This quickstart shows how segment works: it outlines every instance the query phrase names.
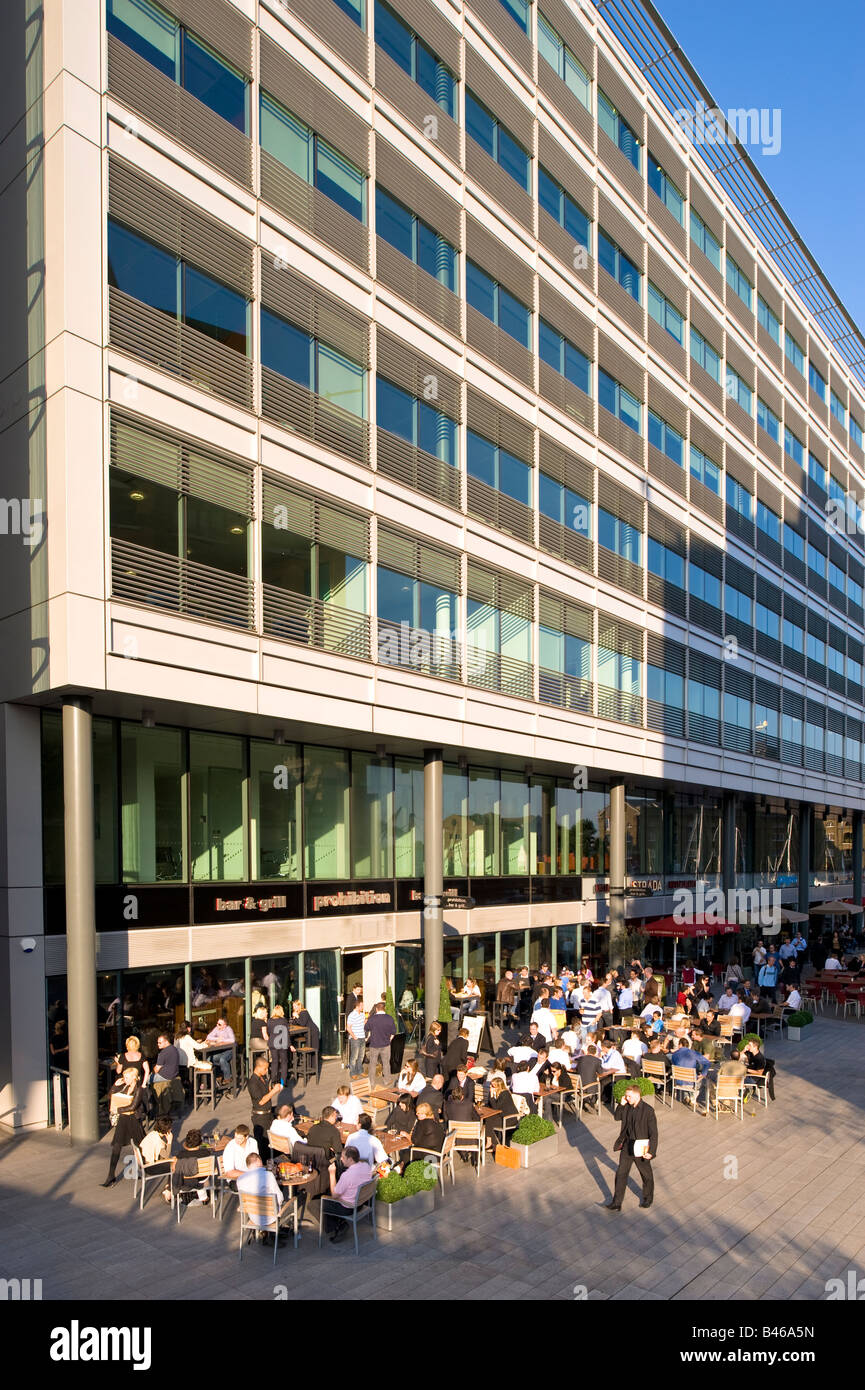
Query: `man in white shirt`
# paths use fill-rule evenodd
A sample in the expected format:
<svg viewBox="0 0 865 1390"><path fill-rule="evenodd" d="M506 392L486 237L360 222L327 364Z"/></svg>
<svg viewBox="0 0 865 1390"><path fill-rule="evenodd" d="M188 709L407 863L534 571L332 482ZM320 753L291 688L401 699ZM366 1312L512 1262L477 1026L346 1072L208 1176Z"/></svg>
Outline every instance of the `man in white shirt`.
<svg viewBox="0 0 865 1390"><path fill-rule="evenodd" d="M270 1133L291 1145L300 1142L307 1142L295 1127L295 1115L293 1107L287 1103L279 1107L277 1114L270 1127Z"/></svg>
<svg viewBox="0 0 865 1390"><path fill-rule="evenodd" d="M802 1005L802 1000L801 995L797 987L795 985L787 987L789 992L784 1002L786 1006L793 1010L799 1010Z"/></svg>
<svg viewBox="0 0 865 1390"><path fill-rule="evenodd" d="M752 952L752 960L755 975L758 973L760 968L766 963L767 953L764 944L760 940Z"/></svg>
<svg viewBox="0 0 865 1390"><path fill-rule="evenodd" d="M270 1195L276 1198L277 1212L282 1205L284 1199L282 1190L274 1174L265 1168L258 1153L251 1154L247 1160L246 1171L237 1178L237 1190L241 1192L258 1196ZM248 1218L251 1224L260 1227L267 1226L272 1218L265 1214L255 1214ZM273 1239L272 1235L265 1234L264 1240Z"/></svg>
<svg viewBox="0 0 865 1390"><path fill-rule="evenodd" d="M349 1046L348 1062L350 1077L354 1079L361 1077L364 1053L366 1045L365 1030L365 1018L362 1003L358 1003L354 1009L350 1012L346 1020L346 1032L348 1036Z"/></svg>
<svg viewBox="0 0 865 1390"><path fill-rule="evenodd" d="M372 1117L365 1113L360 1119L359 1127L350 1137L351 1144L357 1151L361 1162L369 1164L371 1169L383 1163L388 1164L388 1156L383 1144L372 1131Z"/></svg>
<svg viewBox="0 0 865 1390"><path fill-rule="evenodd" d="M737 997L730 992L729 988L725 986L724 992L719 998L717 1002L718 1009L723 1012L729 1012L737 1001Z"/></svg>
<svg viewBox="0 0 865 1390"><path fill-rule="evenodd" d="M560 1045L565 1048L571 1053L578 1053L581 1047L581 1035L571 1026L564 1031L560 1036Z"/></svg>
<svg viewBox="0 0 865 1390"><path fill-rule="evenodd" d="M623 1057L616 1047L612 1047L606 1052L601 1054L601 1058L604 1070L614 1072L618 1075L627 1075L627 1069Z"/></svg>
<svg viewBox="0 0 865 1390"><path fill-rule="evenodd" d="M513 1094L534 1097L539 1093L540 1083L538 1078L533 1071L529 1069L526 1063L522 1063L514 1071L511 1082L511 1089Z"/></svg>
<svg viewBox="0 0 865 1390"><path fill-rule="evenodd" d="M515 1065L530 1061L534 1061L537 1056L536 1050L523 1045L517 1045L508 1049L508 1054L512 1059Z"/></svg>
<svg viewBox="0 0 865 1390"><path fill-rule="evenodd" d="M623 1014L632 1010L634 1005L634 997L632 987L626 986L620 990L618 997L618 1006L621 1013Z"/></svg>
<svg viewBox="0 0 865 1390"><path fill-rule="evenodd" d="M739 997L731 1007L729 1011L730 1016L738 1019L743 1032L751 1013L751 1007L745 1002L744 997Z"/></svg>
<svg viewBox="0 0 865 1390"><path fill-rule="evenodd" d="M223 1176L234 1181L247 1173L247 1160L252 1154L259 1155L258 1146L247 1125L241 1123L235 1127L234 1136L224 1150L222 1156Z"/></svg>
<svg viewBox="0 0 865 1390"><path fill-rule="evenodd" d="M834 954L830 954L824 964L824 970L831 971L841 970L842 967L840 962Z"/></svg>
<svg viewBox="0 0 865 1390"><path fill-rule="evenodd" d="M648 1003L642 1010L640 1014L640 1018L648 1021L652 1020L656 1012L659 1012L657 1004L653 1003Z"/></svg>
<svg viewBox="0 0 865 1390"><path fill-rule="evenodd" d="M554 1042L549 1049L548 1056L549 1064L559 1062L566 1070L570 1068L571 1060L571 1056L570 1052L566 1046L562 1046L563 1038Z"/></svg>
<svg viewBox="0 0 865 1390"><path fill-rule="evenodd" d="M595 990L592 996L600 1005L602 1014L612 1014L613 1005L611 993L605 984L600 984Z"/></svg>
<svg viewBox="0 0 865 1390"><path fill-rule="evenodd" d="M532 1015L532 1022L537 1024L539 1032L542 1032L548 1044L551 1040L554 1032L557 1028L557 1020L552 1010L547 1007L542 1007L535 1010Z"/></svg>
<svg viewBox="0 0 865 1390"><path fill-rule="evenodd" d="M631 1060L640 1064L643 1056L648 1052L648 1047L641 1039L638 1031L634 1030L622 1045L621 1050L623 1058Z"/></svg>
<svg viewBox="0 0 865 1390"><path fill-rule="evenodd" d="M344 1085L338 1088L337 1094L331 1103L338 1112L343 1122L349 1125L358 1125L360 1114L364 1113L364 1105L360 1098L352 1094L348 1086Z"/></svg>

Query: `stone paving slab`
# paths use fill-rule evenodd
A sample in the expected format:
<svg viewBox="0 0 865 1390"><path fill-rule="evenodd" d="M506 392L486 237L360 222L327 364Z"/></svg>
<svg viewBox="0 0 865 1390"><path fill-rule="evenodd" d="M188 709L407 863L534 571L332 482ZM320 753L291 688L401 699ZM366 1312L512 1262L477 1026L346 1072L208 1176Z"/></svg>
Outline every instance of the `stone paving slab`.
<svg viewBox="0 0 865 1390"><path fill-rule="evenodd" d="M236 1204L215 1222L207 1209L187 1211L179 1229L154 1188L142 1213L133 1203L131 1181L103 1190L109 1142L79 1151L54 1132L0 1140L0 1276L42 1278L45 1299L276 1299L283 1288L291 1300L510 1299L572 1301L586 1290L588 1299L623 1301L782 1299L791 1301L823 1298L828 1278L865 1275L865 1021L818 1018L801 1044L773 1037L768 1047L778 1066L778 1102L745 1118L702 1119L682 1106L657 1106L659 1133L655 1205L640 1211L633 1181L622 1213L605 1212L617 1164L611 1148L618 1130L608 1114L565 1122L556 1157L527 1171L513 1172L488 1164L480 1178L458 1163L455 1185L436 1195L436 1212L375 1242L367 1225L360 1228L360 1258L349 1241L319 1249L317 1228L307 1221L297 1252L287 1239L274 1267L270 1248L249 1248L239 1261ZM348 1076L338 1063L327 1063L319 1082L298 1089L297 1108L315 1115ZM250 1119L248 1101L243 1097L195 1115L194 1124L208 1132ZM175 1132L194 1127L187 1116Z"/></svg>

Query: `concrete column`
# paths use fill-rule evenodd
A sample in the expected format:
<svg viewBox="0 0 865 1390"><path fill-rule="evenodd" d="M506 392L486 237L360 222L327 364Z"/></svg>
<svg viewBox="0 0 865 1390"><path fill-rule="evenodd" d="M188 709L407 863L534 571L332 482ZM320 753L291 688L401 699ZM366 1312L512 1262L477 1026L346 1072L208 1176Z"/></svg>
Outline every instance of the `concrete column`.
<svg viewBox="0 0 865 1390"><path fill-rule="evenodd" d="M853 901L861 906L863 891L862 858L863 846L863 811L852 811L852 844L853 866Z"/></svg>
<svg viewBox="0 0 865 1390"><path fill-rule="evenodd" d="M625 924L625 876L626 854L625 785L624 779L618 778L612 781L610 790L609 901L609 941L608 964L613 965L624 961L626 953Z"/></svg>
<svg viewBox="0 0 865 1390"><path fill-rule="evenodd" d="M63 704L63 757L66 881L66 919L69 1044L70 1129L72 1141L91 1143L99 1139L94 834L92 747L92 713L89 699L70 696Z"/></svg>
<svg viewBox="0 0 865 1390"><path fill-rule="evenodd" d="M737 798L733 793L726 793L723 798L722 817L722 851L721 874L723 888L727 893L736 887L736 832Z"/></svg>
<svg viewBox="0 0 865 1390"><path fill-rule="evenodd" d="M810 902L811 835L812 817L812 806L808 803L800 803L799 810L799 872L798 895L798 910L803 913L808 913Z"/></svg>
<svg viewBox="0 0 865 1390"><path fill-rule="evenodd" d="M443 755L441 749L426 749L424 756L424 913L423 928L426 1012L426 1027L438 1014L440 988L443 971L443 913L442 909L443 869L442 829L443 823Z"/></svg>

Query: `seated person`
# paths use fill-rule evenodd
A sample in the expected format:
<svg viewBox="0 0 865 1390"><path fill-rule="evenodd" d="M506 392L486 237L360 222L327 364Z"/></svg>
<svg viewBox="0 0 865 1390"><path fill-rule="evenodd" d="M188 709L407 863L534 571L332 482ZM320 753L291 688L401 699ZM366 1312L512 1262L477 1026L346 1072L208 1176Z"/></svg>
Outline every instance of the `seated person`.
<svg viewBox="0 0 865 1390"><path fill-rule="evenodd" d="M752 1011L750 1006L745 1000L744 993L740 990L735 1001L729 1011L730 1016L737 1019L736 1031L744 1031L744 1027Z"/></svg>
<svg viewBox="0 0 865 1390"><path fill-rule="evenodd" d="M720 1021L717 1012L713 1009L708 1009L700 1014L700 1022L704 1035L708 1034L716 1037L720 1037L721 1031Z"/></svg>
<svg viewBox="0 0 865 1390"><path fill-rule="evenodd" d="M283 1104L278 1108L277 1115L271 1124L269 1133L280 1140L285 1142L285 1146L291 1146L299 1142L307 1142L296 1128L296 1118L293 1105Z"/></svg>
<svg viewBox="0 0 865 1390"><path fill-rule="evenodd" d="M548 1084L557 1089L564 1090L573 1090L573 1080L567 1069L560 1062L553 1062L551 1066L550 1079Z"/></svg>
<svg viewBox="0 0 865 1390"><path fill-rule="evenodd" d="M571 1064L571 1049L563 1044L563 1039L557 1037L551 1044L548 1050L548 1060L550 1064L558 1061L567 1071Z"/></svg>
<svg viewBox="0 0 865 1390"><path fill-rule="evenodd" d="M536 1100L540 1087L540 1083L532 1068L532 1064L525 1061L516 1065L511 1080L511 1089L514 1094L523 1096L532 1113L536 1113Z"/></svg>
<svg viewBox="0 0 865 1390"><path fill-rule="evenodd" d="M423 1091L418 1094L416 1101L416 1105L422 1102L430 1105L436 1118L440 1118L444 1101L444 1089L445 1077L438 1071L427 1083Z"/></svg>
<svg viewBox="0 0 865 1390"><path fill-rule="evenodd" d="M630 1060L640 1065L643 1057L648 1051L648 1046L642 1039L639 1030L633 1029L628 1037L621 1046L621 1055L626 1061Z"/></svg>
<svg viewBox="0 0 865 1390"><path fill-rule="evenodd" d="M250 1134L249 1127L245 1124L239 1124L235 1126L233 1137L222 1153L222 1166L223 1176L233 1182L247 1171L247 1160L250 1155L259 1153L257 1142Z"/></svg>
<svg viewBox="0 0 865 1390"><path fill-rule="evenodd" d="M516 1065L526 1061L535 1061L538 1049L543 1044L540 1039L535 1047L529 1047L525 1041L508 1049L508 1055Z"/></svg>
<svg viewBox="0 0 865 1390"><path fill-rule="evenodd" d="M419 1070L418 1065L414 1060L408 1060L404 1065L397 1080L396 1089L402 1093L415 1097L423 1090L426 1084L426 1079Z"/></svg>
<svg viewBox="0 0 865 1390"><path fill-rule="evenodd" d="M277 1214L283 1203L284 1195L275 1175L264 1166L259 1154L255 1152L247 1157L246 1171L237 1178L237 1191L256 1196L271 1196L276 1199ZM270 1218L265 1214L254 1214L248 1218L252 1225L265 1226ZM273 1243L274 1233L265 1231L262 1238L265 1243Z"/></svg>
<svg viewBox="0 0 865 1390"><path fill-rule="evenodd" d="M184 1139L181 1154L177 1159L172 1176L172 1187L177 1199L187 1204L197 1198L206 1205L210 1199L208 1188L210 1177L198 1177L198 1160L213 1158L211 1151L203 1146L201 1130L190 1129ZM171 1195L167 1187L163 1192L163 1198L167 1203L171 1203Z"/></svg>
<svg viewBox="0 0 865 1390"><path fill-rule="evenodd" d="M537 1058L534 1064L529 1064L531 1072L536 1076L540 1085L544 1085L548 1084L551 1076L551 1065L549 1061L549 1054L547 1048L543 1047L539 1050Z"/></svg>
<svg viewBox="0 0 865 1390"><path fill-rule="evenodd" d="M750 1041L744 1048L741 1059L749 1071L755 1072L761 1075L766 1074L766 1082L769 1099L775 1101L774 1087L776 1070L774 1061L767 1058L756 1041Z"/></svg>
<svg viewBox="0 0 865 1390"><path fill-rule="evenodd" d="M469 1121L476 1121L479 1117L473 1100L466 1097L458 1086L454 1085L449 1091L444 1104L444 1117L447 1122L456 1121L464 1122Z"/></svg>
<svg viewBox="0 0 865 1390"><path fill-rule="evenodd" d="M646 1056L653 1061L658 1060L663 1061L665 1068L669 1073L671 1065L670 1053L665 1050L664 1045L659 1038L654 1038L649 1044Z"/></svg>
<svg viewBox="0 0 865 1390"><path fill-rule="evenodd" d="M602 1051L601 1055L601 1059L603 1070L614 1072L618 1076L622 1076L627 1075L627 1068L621 1053L614 1045L610 1045L606 1051Z"/></svg>
<svg viewBox="0 0 865 1390"><path fill-rule="evenodd" d="M535 1021L532 1021L529 1028L529 1032L528 1036L522 1039L523 1045L532 1049L537 1053L541 1047L548 1047L548 1039L546 1035Z"/></svg>
<svg viewBox="0 0 865 1390"><path fill-rule="evenodd" d="M354 1208L357 1195L360 1189L372 1180L372 1171L369 1164L361 1160L356 1146L348 1145L343 1154L344 1169L341 1176L337 1179L337 1164L333 1160L329 1166L330 1196L334 1198L344 1207L350 1210ZM338 1243L350 1230L350 1224L331 1214L326 1214L326 1229L330 1230L330 1243Z"/></svg>
<svg viewBox="0 0 865 1390"><path fill-rule="evenodd" d="M499 1076L494 1076L490 1084L489 1107L497 1111L503 1116L517 1115L517 1109L512 1096L503 1077Z"/></svg>
<svg viewBox="0 0 865 1390"><path fill-rule="evenodd" d="M459 1067L455 1075L451 1080L451 1086L458 1085L466 1098L474 1099L475 1092L474 1088L475 1084L474 1078L469 1075L465 1067Z"/></svg>
<svg viewBox="0 0 865 1390"><path fill-rule="evenodd" d="M358 1125L360 1114L364 1113L364 1104L357 1096L353 1095L349 1085L344 1084L339 1087L332 1103L333 1107L338 1113L342 1123L350 1125Z"/></svg>
<svg viewBox="0 0 865 1390"><path fill-rule="evenodd" d="M403 1095L393 1107L387 1121L387 1128L389 1132L410 1136L415 1124L415 1111L413 1099L407 1095Z"/></svg>
<svg viewBox="0 0 865 1390"><path fill-rule="evenodd" d="M575 1069L575 1073L584 1087L592 1085L596 1081L604 1068L600 1058L596 1044L588 1044L585 1054L578 1058Z"/></svg>
<svg viewBox="0 0 865 1390"><path fill-rule="evenodd" d="M381 1141L373 1132L373 1121L371 1116L365 1113L359 1118L357 1131L351 1135L351 1146L357 1150L361 1161L368 1163L372 1169L389 1162L387 1152Z"/></svg>
<svg viewBox="0 0 865 1390"><path fill-rule="evenodd" d="M680 1040L679 1045L671 1055L671 1062L673 1066L694 1069L700 1079L705 1077L710 1069L710 1062L708 1058L697 1052L692 1048L690 1038L686 1035ZM692 1089L689 1083L687 1089Z"/></svg>
<svg viewBox="0 0 865 1390"><path fill-rule="evenodd" d="M139 1147L143 1160L151 1172L170 1172L171 1168L170 1158L172 1145L172 1122L168 1116L160 1116L156 1121L154 1128L145 1135Z"/></svg>
<svg viewBox="0 0 865 1390"><path fill-rule="evenodd" d="M416 1109L416 1121L411 1134L412 1147L426 1149L440 1153L443 1145L446 1131L443 1123L434 1117L431 1106L423 1102L419 1102Z"/></svg>
<svg viewBox="0 0 865 1390"><path fill-rule="evenodd" d="M338 1158L343 1152L343 1143L337 1126L338 1120L338 1113L332 1105L325 1106L318 1121L312 1125L306 1137L309 1147L322 1149L329 1158Z"/></svg>

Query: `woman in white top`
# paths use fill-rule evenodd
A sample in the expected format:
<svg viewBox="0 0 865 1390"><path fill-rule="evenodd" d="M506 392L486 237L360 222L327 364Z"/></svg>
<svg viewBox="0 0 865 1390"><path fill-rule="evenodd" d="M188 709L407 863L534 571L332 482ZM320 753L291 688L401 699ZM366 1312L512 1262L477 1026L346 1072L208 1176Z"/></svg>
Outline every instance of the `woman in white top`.
<svg viewBox="0 0 865 1390"><path fill-rule="evenodd" d="M415 1096L423 1090L427 1083L427 1079L419 1072L417 1063L413 1060L408 1060L399 1075L396 1088L399 1092Z"/></svg>
<svg viewBox="0 0 865 1390"><path fill-rule="evenodd" d="M338 1088L337 1093L332 1102L333 1107L337 1110L343 1122L352 1125L358 1125L360 1115L365 1112L363 1102L357 1097L353 1095L348 1085L343 1085Z"/></svg>

